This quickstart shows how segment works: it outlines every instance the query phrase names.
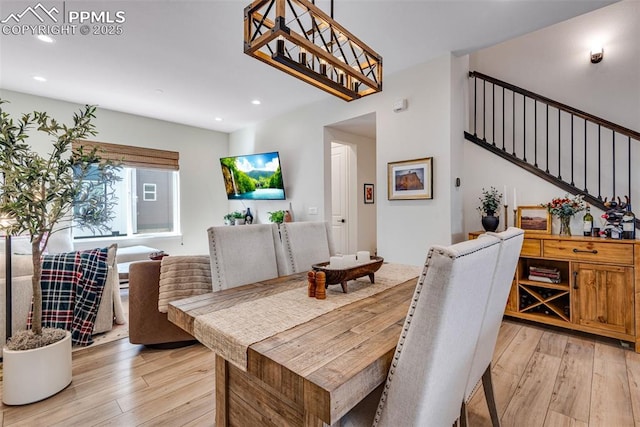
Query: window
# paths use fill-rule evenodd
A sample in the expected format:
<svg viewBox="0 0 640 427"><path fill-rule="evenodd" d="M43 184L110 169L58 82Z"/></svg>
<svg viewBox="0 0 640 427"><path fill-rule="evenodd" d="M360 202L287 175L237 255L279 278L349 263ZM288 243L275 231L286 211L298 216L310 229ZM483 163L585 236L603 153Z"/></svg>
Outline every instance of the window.
<svg viewBox="0 0 640 427"><path fill-rule="evenodd" d="M150 183L144 183L143 186L143 200L146 201L156 201L156 184Z"/></svg>
<svg viewBox="0 0 640 427"><path fill-rule="evenodd" d="M146 235L161 233L173 233L179 231L179 174L177 165L178 153L173 152L85 141L78 141L77 144L83 146L85 151L96 145L99 150L98 154L103 158L117 161L123 165L118 173L121 179L115 185L116 206L113 217L108 223L109 233L77 227L73 229L74 238L81 238Z"/></svg>

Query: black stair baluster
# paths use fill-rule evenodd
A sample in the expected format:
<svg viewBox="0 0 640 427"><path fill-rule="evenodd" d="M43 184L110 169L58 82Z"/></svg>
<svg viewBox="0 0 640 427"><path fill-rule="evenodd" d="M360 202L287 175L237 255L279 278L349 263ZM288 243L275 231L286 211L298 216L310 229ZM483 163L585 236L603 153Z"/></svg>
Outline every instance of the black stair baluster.
<svg viewBox="0 0 640 427"><path fill-rule="evenodd" d="M495 146L495 95L495 83L492 83L492 145Z"/></svg>
<svg viewBox="0 0 640 427"><path fill-rule="evenodd" d="M598 199L602 201L601 186L601 175L602 177L601 168L601 126L602 125L598 124Z"/></svg>
<svg viewBox="0 0 640 427"><path fill-rule="evenodd" d="M587 153L588 155L587 148L587 121L585 118L584 123L584 192L588 194L587 183Z"/></svg>
<svg viewBox="0 0 640 427"><path fill-rule="evenodd" d="M612 179L613 187L613 194L612 198L615 198L616 194L616 170L615 163L616 165L615 144L615 136L616 132L612 128L612 166L613 172L612 170L613 175Z"/></svg>
<svg viewBox="0 0 640 427"><path fill-rule="evenodd" d="M549 174L549 104L546 104L546 168L545 172Z"/></svg>
<svg viewBox="0 0 640 427"><path fill-rule="evenodd" d="M561 111L558 107L558 179L562 181L561 172L561 163L560 159L561 151L561 146L560 141L561 143Z"/></svg>
<svg viewBox="0 0 640 427"><path fill-rule="evenodd" d="M486 142L486 82L487 81L483 80L483 142Z"/></svg>
<svg viewBox="0 0 640 427"><path fill-rule="evenodd" d="M574 186L574 133L574 116L575 115L571 114L571 119L570 123L571 129L571 185Z"/></svg>
<svg viewBox="0 0 640 427"><path fill-rule="evenodd" d="M505 151L505 117L506 119L505 112L505 89L503 85L502 90L502 150Z"/></svg>
<svg viewBox="0 0 640 427"><path fill-rule="evenodd" d="M628 190L629 204L631 201L631 172L631 138L632 137L628 136Z"/></svg>
<svg viewBox="0 0 640 427"><path fill-rule="evenodd" d="M474 75L474 136L477 137L477 82L478 78Z"/></svg>
<svg viewBox="0 0 640 427"><path fill-rule="evenodd" d="M526 157L526 95L523 95L523 161L527 162Z"/></svg>
<svg viewBox="0 0 640 427"><path fill-rule="evenodd" d="M534 166L538 167L537 160L537 100L534 99L534 151Z"/></svg>
<svg viewBox="0 0 640 427"><path fill-rule="evenodd" d="M515 96L515 91L513 91L512 94L512 129L513 133L512 138L512 155L516 156L515 147L516 143L515 142Z"/></svg>

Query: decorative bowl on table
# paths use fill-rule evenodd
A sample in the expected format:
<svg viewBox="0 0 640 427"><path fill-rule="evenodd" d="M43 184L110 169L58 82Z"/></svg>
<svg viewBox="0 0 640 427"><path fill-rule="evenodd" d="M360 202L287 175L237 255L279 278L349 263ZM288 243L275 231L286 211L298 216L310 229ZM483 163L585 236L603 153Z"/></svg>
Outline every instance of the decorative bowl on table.
<svg viewBox="0 0 640 427"><path fill-rule="evenodd" d="M371 256L369 262L360 262L347 267L337 268L332 268L329 266L330 262L325 262L312 265L312 269L317 272L321 271L325 273L326 281L326 286L334 284L341 284L343 292L347 294L347 282L364 276L368 276L372 284L375 282L374 274L381 266L384 260L383 257Z"/></svg>

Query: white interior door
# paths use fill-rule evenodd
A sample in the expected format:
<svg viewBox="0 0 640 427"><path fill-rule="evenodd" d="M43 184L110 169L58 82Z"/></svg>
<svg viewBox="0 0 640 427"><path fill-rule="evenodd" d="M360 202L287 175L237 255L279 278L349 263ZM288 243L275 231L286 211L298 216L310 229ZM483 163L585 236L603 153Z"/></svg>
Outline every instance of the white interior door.
<svg viewBox="0 0 640 427"><path fill-rule="evenodd" d="M349 241L348 204L349 198L348 183L349 151L347 146L331 142L331 157L332 161L331 165L332 211L332 216L331 221L334 241L336 252L342 254L349 253Z"/></svg>

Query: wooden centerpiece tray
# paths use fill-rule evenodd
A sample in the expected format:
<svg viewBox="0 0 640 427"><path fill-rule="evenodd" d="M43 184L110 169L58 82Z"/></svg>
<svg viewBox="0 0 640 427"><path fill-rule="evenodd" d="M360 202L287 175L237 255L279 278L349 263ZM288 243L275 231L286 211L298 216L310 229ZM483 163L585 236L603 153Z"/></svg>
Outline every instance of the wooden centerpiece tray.
<svg viewBox="0 0 640 427"><path fill-rule="evenodd" d="M343 268L329 268L329 262L325 262L311 265L314 271L321 271L325 273L326 279L326 286L333 284L341 284L343 292L347 294L347 282L367 275L372 283L375 283L374 273L380 268L384 260L383 257L371 256L369 262L359 263L349 267Z"/></svg>

